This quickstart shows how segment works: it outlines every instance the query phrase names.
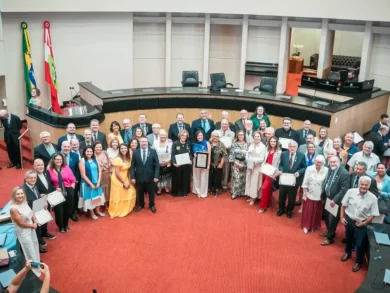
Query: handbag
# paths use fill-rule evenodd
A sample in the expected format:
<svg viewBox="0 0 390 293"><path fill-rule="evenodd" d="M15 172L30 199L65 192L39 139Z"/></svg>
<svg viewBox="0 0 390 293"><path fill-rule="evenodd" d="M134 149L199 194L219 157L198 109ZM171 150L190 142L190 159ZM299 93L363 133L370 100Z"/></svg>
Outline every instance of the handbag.
<svg viewBox="0 0 390 293"><path fill-rule="evenodd" d="M379 212L380 214L389 215L390 213L390 205L389 201L384 199L380 197L379 199L378 197L378 206Z"/></svg>

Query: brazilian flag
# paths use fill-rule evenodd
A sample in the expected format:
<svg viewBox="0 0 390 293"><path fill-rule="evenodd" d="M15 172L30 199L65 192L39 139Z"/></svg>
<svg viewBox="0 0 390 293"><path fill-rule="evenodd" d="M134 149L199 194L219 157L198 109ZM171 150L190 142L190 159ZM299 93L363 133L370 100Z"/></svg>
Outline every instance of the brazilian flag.
<svg viewBox="0 0 390 293"><path fill-rule="evenodd" d="M26 88L26 104L28 104L31 97L31 90L37 87L32 60L31 53L31 46L28 31L28 26L26 22L22 22L21 24L22 32L22 49L24 68L24 77Z"/></svg>

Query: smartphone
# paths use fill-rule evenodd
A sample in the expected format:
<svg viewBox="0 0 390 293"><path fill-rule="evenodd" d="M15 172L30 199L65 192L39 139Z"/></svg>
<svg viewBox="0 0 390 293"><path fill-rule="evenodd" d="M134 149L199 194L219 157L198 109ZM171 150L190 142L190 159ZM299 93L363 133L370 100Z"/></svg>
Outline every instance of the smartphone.
<svg viewBox="0 0 390 293"><path fill-rule="evenodd" d="M31 266L35 268L37 268L42 264L39 262L31 262Z"/></svg>

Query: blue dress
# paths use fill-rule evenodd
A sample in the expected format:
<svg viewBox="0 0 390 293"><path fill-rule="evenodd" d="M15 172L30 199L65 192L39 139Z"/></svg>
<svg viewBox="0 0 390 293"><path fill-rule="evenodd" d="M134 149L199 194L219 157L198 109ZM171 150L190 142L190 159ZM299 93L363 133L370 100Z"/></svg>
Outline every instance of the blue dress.
<svg viewBox="0 0 390 293"><path fill-rule="evenodd" d="M105 201L103 191L101 183L97 189L93 189L81 178L80 188L79 199L78 207L81 208L85 211L94 209L97 206L104 205ZM98 164L96 160L83 160L85 165L86 174L89 180L95 185L98 180Z"/></svg>

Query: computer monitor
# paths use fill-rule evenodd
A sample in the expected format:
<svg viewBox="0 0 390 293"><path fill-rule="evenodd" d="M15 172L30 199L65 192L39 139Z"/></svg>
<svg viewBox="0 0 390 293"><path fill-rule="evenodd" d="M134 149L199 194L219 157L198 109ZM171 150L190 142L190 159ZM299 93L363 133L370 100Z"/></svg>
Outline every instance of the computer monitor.
<svg viewBox="0 0 390 293"><path fill-rule="evenodd" d="M367 80L363 82L362 87L362 91L372 91L374 86L375 79L371 79L373 80Z"/></svg>
<svg viewBox="0 0 390 293"><path fill-rule="evenodd" d="M341 87L340 90L341 93L361 93L362 89L362 82L343 82Z"/></svg>
<svg viewBox="0 0 390 293"><path fill-rule="evenodd" d="M324 79L317 79L317 88L320 89L331 91L337 91L338 86L339 82L340 81L336 81Z"/></svg>
<svg viewBox="0 0 390 293"><path fill-rule="evenodd" d="M315 77L308 76L302 75L301 84L301 85L305 86L309 86L316 87L317 82L317 78Z"/></svg>

